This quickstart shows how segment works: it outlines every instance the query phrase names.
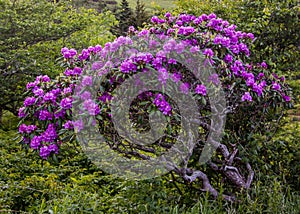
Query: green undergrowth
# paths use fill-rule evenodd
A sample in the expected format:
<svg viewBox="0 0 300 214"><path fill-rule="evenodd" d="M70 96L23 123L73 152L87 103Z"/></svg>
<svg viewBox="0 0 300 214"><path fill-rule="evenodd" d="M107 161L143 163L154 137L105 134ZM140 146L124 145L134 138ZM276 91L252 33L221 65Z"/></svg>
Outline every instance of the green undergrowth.
<svg viewBox="0 0 300 214"><path fill-rule="evenodd" d="M268 147L260 152L265 154L264 159L258 156L253 158L256 175L251 190L247 193L237 193L238 203L232 203L226 202L220 199L214 200L205 193L201 194L185 185L176 186L171 182L172 178L170 175L142 181L122 180L106 174L92 164L79 149L69 148L59 156L60 163L50 163L39 158L37 154L23 149L14 139L16 135L16 130L0 131L0 212L5 213L128 213L297 213L300 209L299 181L299 143L300 135L299 122L287 122L279 132L268 144L261 144ZM4 121L12 121L10 125L14 128L14 118L10 115L10 119L4 117ZM260 158L265 162L258 162Z"/></svg>

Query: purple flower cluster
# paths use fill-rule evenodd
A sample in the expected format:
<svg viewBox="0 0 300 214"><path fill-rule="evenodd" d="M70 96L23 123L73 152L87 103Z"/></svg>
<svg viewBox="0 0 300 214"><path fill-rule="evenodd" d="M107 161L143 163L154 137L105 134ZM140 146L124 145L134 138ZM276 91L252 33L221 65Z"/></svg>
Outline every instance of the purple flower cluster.
<svg viewBox="0 0 300 214"><path fill-rule="evenodd" d="M74 49L69 49L65 47L61 49L61 52L64 58L69 59L69 58L73 58L77 55L77 51Z"/></svg>
<svg viewBox="0 0 300 214"><path fill-rule="evenodd" d="M252 97L249 92L245 92L243 96L242 95L242 99L243 103L244 101L248 101L252 102Z"/></svg>
<svg viewBox="0 0 300 214"><path fill-rule="evenodd" d="M158 93L160 94L157 94L153 102L159 109L164 115L171 115L172 108L169 103L165 100L165 98L162 94Z"/></svg>
<svg viewBox="0 0 300 214"><path fill-rule="evenodd" d="M90 99L86 100L85 100L83 104L83 107L87 110L90 115L94 116L99 114L100 112L99 106L92 100Z"/></svg>
<svg viewBox="0 0 300 214"><path fill-rule="evenodd" d="M195 89L195 93L205 96L206 96L207 92L206 90L206 86L202 84L203 85L197 85Z"/></svg>
<svg viewBox="0 0 300 214"><path fill-rule="evenodd" d="M62 108L68 110L66 109L71 109L72 107L72 101L73 101L72 97L65 97L67 98L63 98L60 103L60 105Z"/></svg>
<svg viewBox="0 0 300 214"><path fill-rule="evenodd" d="M57 138L58 137L55 126L54 124L49 124L47 128L41 135L44 142L48 142L50 143L54 142Z"/></svg>
<svg viewBox="0 0 300 214"><path fill-rule="evenodd" d="M29 134L36 130L38 128L34 125L28 125L28 126L25 124L21 124L19 127L19 133Z"/></svg>

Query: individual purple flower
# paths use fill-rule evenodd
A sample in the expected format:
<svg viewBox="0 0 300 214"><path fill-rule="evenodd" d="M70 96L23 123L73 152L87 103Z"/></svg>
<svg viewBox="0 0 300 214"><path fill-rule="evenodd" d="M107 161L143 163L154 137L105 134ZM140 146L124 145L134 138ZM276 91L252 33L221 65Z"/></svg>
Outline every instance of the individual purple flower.
<svg viewBox="0 0 300 214"><path fill-rule="evenodd" d="M195 89L195 91L196 93L201 95L206 96L207 92L206 90L206 86L201 84L201 85L198 84Z"/></svg>
<svg viewBox="0 0 300 214"><path fill-rule="evenodd" d="M170 64L177 64L177 63L176 59L170 58L167 63Z"/></svg>
<svg viewBox="0 0 300 214"><path fill-rule="evenodd" d="M25 111L25 107L21 107L20 109L19 107L18 116L20 118L24 118L26 115L24 111Z"/></svg>
<svg viewBox="0 0 300 214"><path fill-rule="evenodd" d="M218 85L220 82L218 74L213 74L208 77L208 81L209 83L213 83L214 85Z"/></svg>
<svg viewBox="0 0 300 214"><path fill-rule="evenodd" d="M68 121L62 126L66 129L70 129L70 130L74 128L73 122L69 120L70 121Z"/></svg>
<svg viewBox="0 0 300 214"><path fill-rule="evenodd" d="M73 76L74 74L72 69L68 69L68 68L64 71L64 75L69 76Z"/></svg>
<svg viewBox="0 0 300 214"><path fill-rule="evenodd" d="M179 42L176 46L175 49L178 55L179 54L180 54L184 51L185 47L185 46L183 42Z"/></svg>
<svg viewBox="0 0 300 214"><path fill-rule="evenodd" d="M290 102L291 100L290 96L284 94L282 95L283 99L287 102Z"/></svg>
<svg viewBox="0 0 300 214"><path fill-rule="evenodd" d="M162 68L158 70L159 74L158 76L158 80L163 84L166 84L167 79L169 78L169 74L165 68Z"/></svg>
<svg viewBox="0 0 300 214"><path fill-rule="evenodd" d="M57 145L55 144L50 144L48 147L48 149L49 151L54 153L57 154L58 154L58 150L59 150Z"/></svg>
<svg viewBox="0 0 300 214"><path fill-rule="evenodd" d="M261 96L263 91L263 89L262 85L255 83L252 85L252 90L258 94L258 96Z"/></svg>
<svg viewBox="0 0 300 214"><path fill-rule="evenodd" d="M268 66L266 63L267 62L262 62L261 65L261 67L266 69Z"/></svg>
<svg viewBox="0 0 300 214"><path fill-rule="evenodd" d="M48 146L44 145L44 146L40 148L40 157L44 159L47 159L50 155L50 149L49 151Z"/></svg>
<svg viewBox="0 0 300 214"><path fill-rule="evenodd" d="M80 98L83 100L91 99L92 96L90 92L88 91L84 91L81 95L80 93Z"/></svg>
<svg viewBox="0 0 300 214"><path fill-rule="evenodd" d="M73 92L72 87L66 87L68 88L64 88L63 91L64 94L72 94L72 90Z"/></svg>
<svg viewBox="0 0 300 214"><path fill-rule="evenodd" d="M73 75L81 75L82 73L82 68L78 67L74 67L73 71Z"/></svg>
<svg viewBox="0 0 300 214"><path fill-rule="evenodd" d="M249 92L245 92L243 96L242 95L242 99L243 103L244 101L248 101L252 102L252 97Z"/></svg>
<svg viewBox="0 0 300 214"><path fill-rule="evenodd" d="M159 93L160 94L157 94L154 100L153 101L153 102L159 109L164 115L170 115L171 113L172 108L171 108L170 104L166 101L163 95Z"/></svg>
<svg viewBox="0 0 300 214"><path fill-rule="evenodd" d="M82 61L86 60L90 55L90 53L87 49L83 49L81 53L81 54L78 55L78 59Z"/></svg>
<svg viewBox="0 0 300 214"><path fill-rule="evenodd" d="M112 98L112 97L109 93L105 92L101 95L103 96L101 96L97 99L101 101L104 103L105 103L111 100Z"/></svg>
<svg viewBox="0 0 300 214"><path fill-rule="evenodd" d="M33 88L37 86L37 82L29 82L28 84L27 82L26 89L29 90L31 88Z"/></svg>
<svg viewBox="0 0 300 214"><path fill-rule="evenodd" d="M254 40L254 35L251 33L247 33L247 37L251 39L252 40Z"/></svg>
<svg viewBox="0 0 300 214"><path fill-rule="evenodd" d="M208 48L206 48L203 52L203 54L210 58L215 55L214 54L214 53L212 49Z"/></svg>
<svg viewBox="0 0 300 214"><path fill-rule="evenodd" d="M41 110L39 114L39 120L45 121L46 120L52 120L52 114L46 110Z"/></svg>
<svg viewBox="0 0 300 214"><path fill-rule="evenodd" d="M84 76L81 82L81 83L83 87L88 86L92 86L92 82L93 84L92 80L92 76Z"/></svg>
<svg viewBox="0 0 300 214"><path fill-rule="evenodd" d="M41 77L42 82L50 82L50 78L46 75L44 75L43 77L42 75L42 79Z"/></svg>
<svg viewBox="0 0 300 214"><path fill-rule="evenodd" d="M35 96L43 97L42 96L44 95L44 91L40 88L36 88L32 90L34 91L33 92Z"/></svg>
<svg viewBox="0 0 300 214"><path fill-rule="evenodd" d="M225 62L229 64L230 63L233 61L233 57L229 54L227 54L224 59Z"/></svg>
<svg viewBox="0 0 300 214"><path fill-rule="evenodd" d="M230 49L234 54L238 55L240 52L239 45L232 45L231 44Z"/></svg>
<svg viewBox="0 0 300 214"><path fill-rule="evenodd" d="M192 53L196 53L200 51L199 46L192 46L190 49L191 54Z"/></svg>
<svg viewBox="0 0 300 214"><path fill-rule="evenodd" d="M60 118L64 118L64 117L66 113L67 112L63 109L59 111L54 113L54 118L56 119Z"/></svg>
<svg viewBox="0 0 300 214"><path fill-rule="evenodd" d="M42 134L43 135L41 135L44 142L54 142L57 138L58 137L57 134L56 129L54 124L49 124L47 128Z"/></svg>
<svg viewBox="0 0 300 214"><path fill-rule="evenodd" d="M258 81L259 80L261 79L266 75L264 73L259 73L257 76Z"/></svg>
<svg viewBox="0 0 300 214"><path fill-rule="evenodd" d="M30 143L30 148L34 149L38 149L40 146L42 141L42 137L41 136L37 136L37 135L33 137Z"/></svg>
<svg viewBox="0 0 300 214"><path fill-rule="evenodd" d="M27 107L32 105L36 102L36 98L32 97L27 97L24 102L24 106Z"/></svg>
<svg viewBox="0 0 300 214"><path fill-rule="evenodd" d="M44 95L43 99L45 103L46 102L50 101L54 103L56 102L56 96L52 93L54 92L48 92Z"/></svg>
<svg viewBox="0 0 300 214"><path fill-rule="evenodd" d="M98 106L93 100L89 99L87 100L85 100L83 104L83 107L87 110L90 115L94 116L99 114L100 112L100 110Z"/></svg>
<svg viewBox="0 0 300 214"><path fill-rule="evenodd" d="M72 108L72 100L73 102L72 97L67 97L63 99L62 99L60 103L60 106L64 109L68 109Z"/></svg>
<svg viewBox="0 0 300 214"><path fill-rule="evenodd" d="M126 73L135 72L137 68L135 64L130 60L125 60L127 61L122 62L120 68L121 72Z"/></svg>
<svg viewBox="0 0 300 214"><path fill-rule="evenodd" d="M189 84L187 83L183 83L180 85L180 89L182 93L187 94L188 94L189 90Z"/></svg>
<svg viewBox="0 0 300 214"><path fill-rule="evenodd" d="M279 83L275 82L273 82L272 85L272 89L277 90L277 91L281 89L281 87Z"/></svg>
<svg viewBox="0 0 300 214"><path fill-rule="evenodd" d="M78 120L77 120L73 122L73 127L74 125L75 130L77 133L81 131L84 127L84 123L83 123L82 119Z"/></svg>
<svg viewBox="0 0 300 214"><path fill-rule="evenodd" d="M182 77L180 73L174 73L171 77L174 82L177 83L182 79Z"/></svg>
<svg viewBox="0 0 300 214"><path fill-rule="evenodd" d="M19 127L19 133L21 133L22 134L27 132L27 125L25 124L21 124Z"/></svg>

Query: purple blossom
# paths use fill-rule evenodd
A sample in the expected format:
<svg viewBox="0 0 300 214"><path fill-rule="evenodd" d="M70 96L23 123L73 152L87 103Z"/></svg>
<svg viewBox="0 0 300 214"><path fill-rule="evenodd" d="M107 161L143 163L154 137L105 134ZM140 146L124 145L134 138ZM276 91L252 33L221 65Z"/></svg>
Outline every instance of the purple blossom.
<svg viewBox="0 0 300 214"><path fill-rule="evenodd" d="M99 100L105 103L111 100L112 98L112 97L109 93L105 92L104 91L103 95L98 98L98 100Z"/></svg>
<svg viewBox="0 0 300 214"><path fill-rule="evenodd" d="M88 86L92 86L93 81L92 83L92 77L90 76L84 76L81 82L81 83L83 87Z"/></svg>
<svg viewBox="0 0 300 214"><path fill-rule="evenodd" d="M208 48L206 48L203 52L203 54L207 56L207 57L211 57L214 56L214 53L212 49Z"/></svg>
<svg viewBox="0 0 300 214"><path fill-rule="evenodd" d="M176 59L171 58L168 60L168 64L177 64L177 63Z"/></svg>
<svg viewBox="0 0 300 214"><path fill-rule="evenodd" d="M81 75L82 73L82 68L78 67L75 67L73 70L73 75Z"/></svg>
<svg viewBox="0 0 300 214"><path fill-rule="evenodd" d="M40 157L44 158L42 159L47 159L50 155L50 149L49 151L48 146L44 145L44 146L40 148Z"/></svg>
<svg viewBox="0 0 300 214"><path fill-rule="evenodd" d="M70 121L68 121L62 126L66 129L73 129L74 128L73 123L73 122L69 120Z"/></svg>
<svg viewBox="0 0 300 214"><path fill-rule="evenodd" d="M180 54L184 51L185 47L185 46L183 42L181 42L177 44L175 48L175 49L178 55L179 54Z"/></svg>
<svg viewBox="0 0 300 214"><path fill-rule="evenodd" d="M233 58L230 54L227 54L224 59L225 62L229 64L230 63L232 62Z"/></svg>
<svg viewBox="0 0 300 214"><path fill-rule="evenodd" d="M247 33L247 37L251 39L252 40L254 40L254 35L251 33Z"/></svg>
<svg viewBox="0 0 300 214"><path fill-rule="evenodd" d="M127 60L121 63L121 67L120 68L121 72L126 73L130 73L130 71L131 71L135 72L137 68L135 64L132 64L134 63L130 60Z"/></svg>
<svg viewBox="0 0 300 214"><path fill-rule="evenodd" d="M189 90L189 84L187 83L183 83L180 85L180 89L182 93L187 94L188 94Z"/></svg>
<svg viewBox="0 0 300 214"><path fill-rule="evenodd" d="M169 74L165 68L162 68L158 70L159 74L158 76L158 80L163 84L166 84L166 80L169 78Z"/></svg>
<svg viewBox="0 0 300 214"><path fill-rule="evenodd" d="M267 62L262 62L261 65L261 67L266 69L268 66L266 63Z"/></svg>
<svg viewBox="0 0 300 214"><path fill-rule="evenodd" d="M258 94L258 96L261 96L263 91L263 89L262 85L255 83L252 85L252 90Z"/></svg>
<svg viewBox="0 0 300 214"><path fill-rule="evenodd" d="M206 96L207 91L206 90L206 86L204 85L197 85L195 89L195 92L198 94L202 94L200 95Z"/></svg>
<svg viewBox="0 0 300 214"><path fill-rule="evenodd" d="M18 116L20 118L22 118L26 116L25 112L23 111L25 111L25 107L21 107L20 109L19 107Z"/></svg>
<svg viewBox="0 0 300 214"><path fill-rule="evenodd" d="M98 106L93 100L89 99L85 101L84 101L83 105L86 110L87 110L90 115L94 116L99 114L100 112L100 110Z"/></svg>
<svg viewBox="0 0 300 214"><path fill-rule="evenodd" d="M55 119L62 118L65 116L66 112L63 108L62 110L59 111L54 113L54 115Z"/></svg>
<svg viewBox="0 0 300 214"><path fill-rule="evenodd" d="M181 26L178 31L178 34L183 34L181 35L187 36L195 32L195 31L194 27L190 27L190 26L187 27Z"/></svg>
<svg viewBox="0 0 300 214"><path fill-rule="evenodd" d="M41 135L44 142L54 142L57 138L58 137L56 132L55 125L53 124L49 124L46 130L46 131L43 132L42 135Z"/></svg>
<svg viewBox="0 0 300 214"><path fill-rule="evenodd" d="M32 97L27 97L24 102L24 106L26 107L30 106L34 104L36 100L36 98Z"/></svg>
<svg viewBox="0 0 300 214"><path fill-rule="evenodd" d="M153 102L159 109L164 115L170 115L171 113L172 108L171 107L169 103L167 102L162 94L157 94L154 100L153 101Z"/></svg>
<svg viewBox="0 0 300 214"><path fill-rule="evenodd" d="M283 94L282 96L283 98L286 102L290 102L291 100L292 99L288 96Z"/></svg>
<svg viewBox="0 0 300 214"><path fill-rule="evenodd" d="M76 132L80 132L84 127L84 124L81 118L80 120L74 121L73 123L74 129L75 127Z"/></svg>
<svg viewBox="0 0 300 214"><path fill-rule="evenodd" d="M87 49L83 49L81 53L80 55L79 53L78 59L82 61L86 60L90 55L90 53Z"/></svg>
<svg viewBox="0 0 300 214"><path fill-rule="evenodd" d="M80 93L80 98L83 100L91 99L91 97L92 97L90 92L88 91L84 91L81 95Z"/></svg>
<svg viewBox="0 0 300 214"><path fill-rule="evenodd" d="M280 84L276 82L273 82L272 85L272 89L276 90L280 90L281 88Z"/></svg>
<svg viewBox="0 0 300 214"><path fill-rule="evenodd" d="M64 94L71 94L73 90L72 91L72 87L66 87L68 88L64 88L63 91Z"/></svg>
<svg viewBox="0 0 300 214"><path fill-rule="evenodd" d="M33 92L35 96L43 97L42 96L44 95L44 91L43 90L39 88L35 88L34 90L33 88Z"/></svg>
<svg viewBox="0 0 300 214"><path fill-rule="evenodd" d="M41 121L48 120L52 120L52 116L53 117L51 113L46 110L41 110L39 114L39 120L43 120Z"/></svg>
<svg viewBox="0 0 300 214"><path fill-rule="evenodd" d="M174 73L171 77L174 82L177 83L182 79L182 77L180 73Z"/></svg>
<svg viewBox="0 0 300 214"><path fill-rule="evenodd" d="M242 99L243 103L244 101L248 101L252 102L252 97L249 92L245 92L243 96L242 95Z"/></svg>
<svg viewBox="0 0 300 214"><path fill-rule="evenodd" d="M38 149L40 146L42 141L42 137L41 136L37 136L37 135L33 137L30 143L30 148L34 149Z"/></svg>
<svg viewBox="0 0 300 214"><path fill-rule="evenodd" d="M72 97L67 97L63 99L62 99L60 103L60 106L64 109L68 109L72 108L72 100L73 102Z"/></svg>
<svg viewBox="0 0 300 214"><path fill-rule="evenodd" d="M51 152L55 152L53 153L58 154L58 146L55 144L51 144L48 146L48 150Z"/></svg>
<svg viewBox="0 0 300 214"><path fill-rule="evenodd" d="M54 92L47 92L44 96L43 98L44 102L50 101L54 103L56 102L56 96L52 93Z"/></svg>
<svg viewBox="0 0 300 214"><path fill-rule="evenodd" d="M42 82L50 82L50 78L46 75L44 75L43 77L42 75L42 79L41 77Z"/></svg>
<svg viewBox="0 0 300 214"><path fill-rule="evenodd" d="M19 127L19 133L21 133L22 134L27 132L27 125L25 124L21 124Z"/></svg>
<svg viewBox="0 0 300 214"><path fill-rule="evenodd" d="M37 86L37 82L29 82L28 84L27 82L26 89L29 90L31 88L33 88Z"/></svg>
<svg viewBox="0 0 300 214"><path fill-rule="evenodd" d="M190 52L192 53L196 53L200 51L199 46L194 46L190 48Z"/></svg>

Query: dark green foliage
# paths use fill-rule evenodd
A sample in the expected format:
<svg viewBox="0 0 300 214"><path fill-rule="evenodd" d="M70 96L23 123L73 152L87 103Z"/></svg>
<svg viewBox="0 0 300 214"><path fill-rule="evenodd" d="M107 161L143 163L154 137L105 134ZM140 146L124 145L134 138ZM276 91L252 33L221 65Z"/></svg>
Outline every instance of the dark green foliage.
<svg viewBox="0 0 300 214"><path fill-rule="evenodd" d="M142 27L145 22L146 24L148 20L149 22L150 17L148 13L147 13L145 8L145 4L143 3L139 0L136 1L136 6L133 18L134 24L133 26L137 28Z"/></svg>
<svg viewBox="0 0 300 214"><path fill-rule="evenodd" d="M127 0L122 0L120 7L114 13L116 18L118 22L119 23L112 28L112 33L117 36L127 35L126 34L127 32L129 27L133 25L133 12L131 8L130 9L129 4Z"/></svg>
<svg viewBox="0 0 300 214"><path fill-rule="evenodd" d="M60 66L56 63L56 59L60 56L60 49L65 46L73 47L80 50L91 45L102 44L112 38L107 28L114 24L114 19L110 13L100 14L94 10L88 10L84 8L75 8L66 1L60 1L57 3L52 3L46 0L28 0L20 1L0 0L0 66L0 109L8 110L17 115L17 110L21 103L23 91L27 82L32 80L36 75L47 74L52 77L56 76L60 70Z"/></svg>

